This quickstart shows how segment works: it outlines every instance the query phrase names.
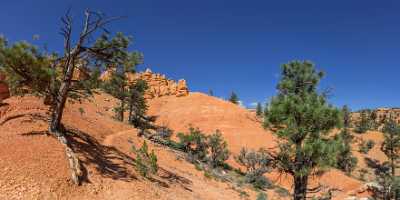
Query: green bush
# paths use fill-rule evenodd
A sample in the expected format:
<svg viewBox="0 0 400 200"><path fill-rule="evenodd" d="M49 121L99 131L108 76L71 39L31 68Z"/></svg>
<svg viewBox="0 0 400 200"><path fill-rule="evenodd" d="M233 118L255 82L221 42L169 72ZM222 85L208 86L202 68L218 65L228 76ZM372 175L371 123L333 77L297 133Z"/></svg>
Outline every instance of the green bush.
<svg viewBox="0 0 400 200"><path fill-rule="evenodd" d="M226 168L225 162L229 157L230 153L228 149L226 141L223 140L221 133L217 130L213 135L207 136L203 133L197 128L189 127L189 134L179 133L177 135L179 142L174 145L178 147L188 154L188 160L193 163L198 162L208 162L211 168L221 167Z"/></svg>
<svg viewBox="0 0 400 200"><path fill-rule="evenodd" d="M372 140L368 140L366 143L363 139L362 141L359 145L359 152L364 154L368 154L369 151L375 146L375 142Z"/></svg>
<svg viewBox="0 0 400 200"><path fill-rule="evenodd" d="M158 170L157 157L154 152L154 151L149 152L147 144L145 140L141 148L137 149L133 146L132 145L133 153L134 151L136 157L134 163L135 161L135 166L137 170L141 175L145 177L149 177L150 174L156 174Z"/></svg>
<svg viewBox="0 0 400 200"><path fill-rule="evenodd" d="M188 153L188 158L190 162L201 161L206 161L207 151L208 150L207 137L197 128L190 127L189 130L189 134L179 133L178 132L177 136L179 140L179 144L186 153Z"/></svg>
<svg viewBox="0 0 400 200"><path fill-rule="evenodd" d="M216 133L213 134L208 137L207 138L207 145L209 148L209 152L208 161L211 167L215 168L216 167L225 165L224 164L224 163L229 157L230 152L229 152L226 141L223 140L221 133L217 130Z"/></svg>
<svg viewBox="0 0 400 200"><path fill-rule="evenodd" d="M261 149L257 151L247 150L246 148L242 148L240 152L235 158L235 160L246 168L245 180L248 184L249 183L253 184L254 187L259 189L263 189L270 186L271 185L268 179L266 179L263 175L270 170L270 167L272 159L264 149Z"/></svg>
<svg viewBox="0 0 400 200"><path fill-rule="evenodd" d="M279 196L284 197L288 197L290 194L290 192L284 188L280 187L278 187L274 190Z"/></svg>
<svg viewBox="0 0 400 200"><path fill-rule="evenodd" d="M267 200L267 194L266 194L262 192L260 192L257 196L256 200Z"/></svg>

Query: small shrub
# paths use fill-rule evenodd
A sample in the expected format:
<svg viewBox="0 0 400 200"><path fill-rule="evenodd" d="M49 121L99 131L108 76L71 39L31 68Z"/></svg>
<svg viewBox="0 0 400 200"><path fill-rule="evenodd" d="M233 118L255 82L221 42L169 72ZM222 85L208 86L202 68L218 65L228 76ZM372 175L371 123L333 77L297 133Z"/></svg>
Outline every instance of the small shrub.
<svg viewBox="0 0 400 200"><path fill-rule="evenodd" d="M366 143L363 139L362 141L359 145L359 152L365 154L366 154L375 146L375 142L372 140L368 140Z"/></svg>
<svg viewBox="0 0 400 200"><path fill-rule="evenodd" d="M179 133L177 135L179 142L178 144L182 147L185 152L188 153L188 158L190 162L201 161L206 161L207 151L208 150L207 137L197 128L190 127L189 130L189 134Z"/></svg>
<svg viewBox="0 0 400 200"><path fill-rule="evenodd" d="M274 191L281 197L288 197L290 194L290 192L284 188L280 187L276 187L276 189Z"/></svg>
<svg viewBox="0 0 400 200"><path fill-rule="evenodd" d="M203 167L199 164L195 163L194 166L195 164L195 169L199 171L202 171L203 169Z"/></svg>
<svg viewBox="0 0 400 200"><path fill-rule="evenodd" d="M248 182L252 183L253 187L256 189L263 190L267 188L271 188L272 186L272 184L266 177L262 176L256 176L250 175L254 177L249 177L249 175L246 175L245 179L247 183Z"/></svg>
<svg viewBox="0 0 400 200"><path fill-rule="evenodd" d="M267 200L267 194L266 194L262 192L260 192L257 196L256 200Z"/></svg>
<svg viewBox="0 0 400 200"><path fill-rule="evenodd" d="M158 170L157 157L153 150L150 154L148 148L146 141L145 140L141 148L137 149L133 145L132 147L134 152L136 156L135 160L135 164L136 168L141 175L145 177L149 177L150 174L156 174Z"/></svg>
<svg viewBox="0 0 400 200"><path fill-rule="evenodd" d="M251 151L244 148L242 148L238 156L235 157L235 160L240 164L246 167L246 172L245 179L247 183L249 183L253 184L256 188L263 189L266 187L271 186L269 182L263 175L270 170L271 161L272 161L271 157L267 154L266 150L262 149L261 149L257 151Z"/></svg>
<svg viewBox="0 0 400 200"><path fill-rule="evenodd" d="M217 130L216 133L212 134L211 136L207 137L207 141L209 149L209 154L208 159L210 166L214 168L219 166L223 166L224 162L229 158L230 151L228 150L226 141L223 140L221 133Z"/></svg>
<svg viewBox="0 0 400 200"><path fill-rule="evenodd" d="M359 179L362 181L366 181L366 176L368 173L369 172L365 169L360 169L359 172Z"/></svg>
<svg viewBox="0 0 400 200"><path fill-rule="evenodd" d="M204 176L209 179L212 179L212 175L207 171L204 171Z"/></svg>
<svg viewBox="0 0 400 200"><path fill-rule="evenodd" d="M81 106L78 110L82 116L85 112L85 111Z"/></svg>
<svg viewBox="0 0 400 200"><path fill-rule="evenodd" d="M241 190L240 192L239 190L239 196L242 198L248 198L249 196L249 194L245 191Z"/></svg>
<svg viewBox="0 0 400 200"><path fill-rule="evenodd" d="M164 127L159 127L156 131L156 135L162 139L169 140L171 137L173 133L173 131L167 127L162 126Z"/></svg>

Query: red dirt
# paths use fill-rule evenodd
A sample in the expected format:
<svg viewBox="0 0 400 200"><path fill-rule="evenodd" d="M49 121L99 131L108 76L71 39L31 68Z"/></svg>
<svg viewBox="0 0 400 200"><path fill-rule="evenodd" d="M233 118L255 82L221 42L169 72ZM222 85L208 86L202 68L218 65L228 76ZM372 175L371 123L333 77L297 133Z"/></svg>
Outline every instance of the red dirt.
<svg viewBox="0 0 400 200"><path fill-rule="evenodd" d="M179 132L186 132L190 125L198 127L206 133L211 133L217 129L221 131L231 150L234 154L238 153L242 147L254 149L262 148L272 148L276 146L276 138L273 133L262 128L260 121L255 115L256 114L224 100L206 95L201 93L190 93L190 96L178 98L172 97L165 97L153 99L149 103L150 107L149 114L157 117L157 123L161 125L165 125ZM339 189L340 191L335 193L335 199L342 199L350 194L354 194L364 184L338 170L331 170L320 177L315 177L310 180L311 187L315 187L319 183L328 187ZM267 175L269 178L290 191L292 190L292 181L290 176L281 175L276 172ZM375 156L383 152L374 152L378 145L370 153ZM232 159L228 162L234 166L238 166Z"/></svg>
<svg viewBox="0 0 400 200"><path fill-rule="evenodd" d="M152 180L141 178L135 171L130 163L129 157L133 157L130 140L135 146L142 145L143 139L136 137L136 130L127 124L118 122L112 119L112 108L116 101L108 95L101 94L88 101L68 103L63 120L66 127L82 131L74 139L74 147L83 163L86 169L87 179L82 186L76 186L71 183L63 147L51 136L43 135L38 132L47 130L47 107L43 105L40 99L33 97L15 97L5 100L5 105L0 106L0 178L0 199L161 199L183 199L187 200L210 199L242 199L232 185L205 178L203 172L197 171L193 165L186 162L177 153L157 145L149 144L150 148L154 149L159 159L160 173ZM211 133L217 129L221 130L233 154L237 153L241 147L256 149L262 147L270 148L275 146L275 138L272 132L264 130L255 115L238 106L222 100L199 93L192 93L186 97L163 97L149 101L149 114L158 116L157 123L168 126L176 131L187 131L189 124L200 128L207 133ZM336 170L332 170L310 182L314 183L318 179L322 184L341 189L336 195L336 199L342 199L358 190L362 183ZM278 181L279 176L275 173L267 175L273 180L277 180L277 184L291 190L291 181L288 177L284 177ZM382 152L373 149L369 156L380 158ZM249 190L244 190L250 195L249 199L255 199L256 192ZM269 199L279 199L274 192L268 191ZM373 133L363 136L375 139L379 133ZM37 134L26 134L36 130ZM236 165L231 158L230 163Z"/></svg>
<svg viewBox="0 0 400 200"><path fill-rule="evenodd" d="M207 179L190 164L178 158L175 153L167 149L149 144L150 148L154 149L159 158L160 172L153 180L141 178L135 171L129 161L129 156L132 157L130 139L137 146L144 141L136 136L136 130L126 124L117 122L111 118L111 109L116 100L102 93L90 101L68 103L63 122L67 126L87 133L81 133L79 137L75 137L74 147L86 169L87 181L81 186L76 186L71 183L63 147L53 137L44 135L38 132L47 130L46 113L47 109L37 97L14 97L5 101L7 104L0 107L0 156L0 199L119 199L183 199L187 200L208 199L240 199L239 194L228 184ZM45 119L38 119L31 114L40 115ZM254 198L255 193L251 191L246 191ZM38 134L26 134L36 130ZM79 108L83 108L82 114Z"/></svg>

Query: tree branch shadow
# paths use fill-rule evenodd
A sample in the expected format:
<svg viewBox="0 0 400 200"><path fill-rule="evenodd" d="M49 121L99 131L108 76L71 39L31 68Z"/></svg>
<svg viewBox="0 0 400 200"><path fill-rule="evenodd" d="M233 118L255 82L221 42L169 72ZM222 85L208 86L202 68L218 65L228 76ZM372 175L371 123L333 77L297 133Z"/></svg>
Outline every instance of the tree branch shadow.
<svg viewBox="0 0 400 200"><path fill-rule="evenodd" d="M82 131L69 127L65 127L64 130L70 145L73 150L79 157L81 170L83 172L80 178L82 182L90 183L88 169L92 166L102 177L116 180L120 180L128 182L131 182L138 179L136 171L134 158L128 155L114 147L104 145L98 142L97 139ZM156 176L146 178L148 180L168 189L170 184L177 184L188 191L193 191L187 186L193 183L188 179L178 175L159 166L159 170ZM24 136L52 135L49 132L44 130L45 131L34 131L20 134Z"/></svg>
<svg viewBox="0 0 400 200"><path fill-rule="evenodd" d="M120 151L114 147L106 146L101 144L94 138L88 134L76 129L68 128L70 129L66 129L67 135L74 152L78 154L81 159L81 166L84 171L87 171L87 167L92 166L97 170L102 177L109 178L116 180L120 180L130 182L137 179L136 175L135 177L134 159L124 153ZM89 182L87 175L82 177L82 181Z"/></svg>

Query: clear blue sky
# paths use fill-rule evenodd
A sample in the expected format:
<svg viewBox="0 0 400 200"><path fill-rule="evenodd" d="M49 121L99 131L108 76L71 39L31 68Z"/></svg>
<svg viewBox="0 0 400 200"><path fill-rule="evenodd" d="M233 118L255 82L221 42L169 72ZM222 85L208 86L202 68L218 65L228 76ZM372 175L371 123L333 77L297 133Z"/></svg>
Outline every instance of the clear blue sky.
<svg viewBox="0 0 400 200"><path fill-rule="evenodd" d="M277 1L257 0L240 1L232 0L156 0L11 0L2 0L0 7L0 32L12 41L21 40L30 40L35 33L41 36L38 44L47 43L51 50L61 50L62 38L58 33L60 25L59 17L71 6L74 16L80 16L85 8L102 11L110 15L129 17L110 26L111 31L121 31L135 37L136 41L134 48L143 52L145 56L145 65L158 72L164 73L173 78L186 78L191 90L206 92L211 88L217 96L227 97L231 91L236 91L246 105L269 98L276 93L275 88L281 64L296 59L308 59L316 63L319 68L327 72L327 76L322 83L322 88L333 88L333 95L330 100L336 105L348 104L354 109L384 106L400 106L399 80L400 72L400 0L338 0L332 1L310 0L301 1L291 0L281 0Z"/></svg>

